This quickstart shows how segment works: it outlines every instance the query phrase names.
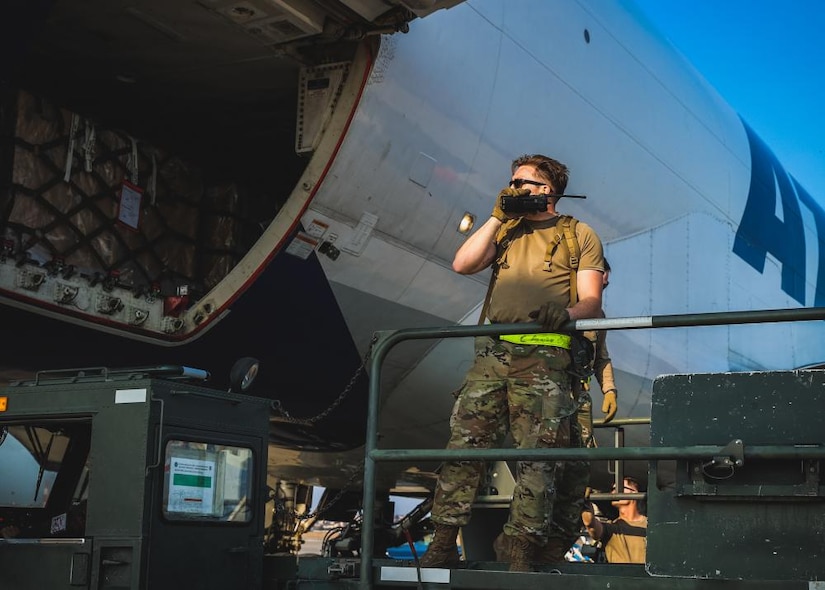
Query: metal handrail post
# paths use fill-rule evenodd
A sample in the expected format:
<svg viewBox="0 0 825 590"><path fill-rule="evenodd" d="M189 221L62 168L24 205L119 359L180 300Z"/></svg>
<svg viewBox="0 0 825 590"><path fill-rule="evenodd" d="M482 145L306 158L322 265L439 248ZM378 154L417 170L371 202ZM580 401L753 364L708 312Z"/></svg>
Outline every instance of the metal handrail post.
<svg viewBox="0 0 825 590"><path fill-rule="evenodd" d="M374 517L376 461L375 454L378 436L378 419L380 396L380 377L382 362L392 347L404 340L419 339L432 339L510 334L541 331L539 324L513 324L458 326L423 328L376 332L376 340L370 361L367 426L366 431L364 471L363 517L359 587L366 590L372 587L371 582L374 545Z"/></svg>
<svg viewBox="0 0 825 590"><path fill-rule="evenodd" d="M366 431L364 468L363 517L359 589L368 590L371 586L373 553L374 549L375 487L376 464L375 451L377 447L381 365L392 347L401 341L413 339L436 339L454 337L464 337L523 333L527 331L537 332L542 328L537 324L514 324L507 324L438 327L376 332L376 340L370 361L367 426Z"/></svg>
<svg viewBox="0 0 825 590"><path fill-rule="evenodd" d="M624 477L624 464L623 460L617 459L614 462L614 483L616 490L623 489ZM614 432L614 448L624 448L624 427L617 427Z"/></svg>
<svg viewBox="0 0 825 590"><path fill-rule="evenodd" d="M372 454L377 444L380 383L380 367L383 360L390 348L386 343L394 333L378 332L376 344L373 349L370 366L367 427L366 431L364 473L364 488L362 505L363 515L359 587L366 590L372 587L372 555L374 550L375 488L376 462Z"/></svg>

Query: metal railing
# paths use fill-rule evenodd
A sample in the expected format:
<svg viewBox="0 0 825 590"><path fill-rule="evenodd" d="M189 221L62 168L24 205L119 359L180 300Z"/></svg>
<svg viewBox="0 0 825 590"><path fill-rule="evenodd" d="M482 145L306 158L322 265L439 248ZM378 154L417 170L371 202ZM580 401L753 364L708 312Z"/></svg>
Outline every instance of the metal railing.
<svg viewBox="0 0 825 590"><path fill-rule="evenodd" d="M727 453L725 446L699 445L684 447L561 448L517 449L513 448L469 449L377 449L381 366L386 356L395 345L407 340L434 339L531 333L543 331L540 324L507 324L422 328L378 332L370 363L368 413L365 449L362 538L359 588L366 590L372 587L376 485L376 462L381 461L430 461L463 460L482 461L501 460L555 461L560 460L635 460L702 459L720 456ZM825 319L825 307L810 308L708 313L580 320L568 322L561 331L573 331L683 327L819 320ZM746 446L744 455L749 458L772 459L825 459L825 448L817 447L770 446Z"/></svg>
<svg viewBox="0 0 825 590"><path fill-rule="evenodd" d="M637 426L650 425L651 421L649 417L640 417L636 418L616 418L605 424L603 420L596 420L592 423L594 428L605 429L610 428L614 429L614 446L611 448L626 448L624 445L624 430L626 426ZM639 492L631 494L622 492L607 493L591 492L588 499L596 501L602 500L611 501L616 499L625 500L642 500L646 498L646 492ZM616 490L623 490L624 474L624 459L615 459L613 462L613 472L607 471L613 475L614 485Z"/></svg>

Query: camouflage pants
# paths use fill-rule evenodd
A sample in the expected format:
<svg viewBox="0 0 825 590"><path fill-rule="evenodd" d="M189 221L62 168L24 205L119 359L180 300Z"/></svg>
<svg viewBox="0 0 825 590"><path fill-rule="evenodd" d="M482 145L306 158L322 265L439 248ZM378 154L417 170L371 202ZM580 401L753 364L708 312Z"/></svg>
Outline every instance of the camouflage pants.
<svg viewBox="0 0 825 590"><path fill-rule="evenodd" d="M557 495L548 529L548 538L556 538L561 540L565 546L571 546L580 533L582 525L580 516L584 506L584 495L590 479L590 461L585 461L560 462L556 469L557 483ZM587 389L578 389L578 408L575 421L572 426L571 447L590 448L596 446L593 434L592 397Z"/></svg>
<svg viewBox="0 0 825 590"><path fill-rule="evenodd" d="M577 461L559 462L556 469L556 488L557 492L547 533L548 539L559 539L565 547L571 547L580 534L582 525L581 514L584 507L584 495L590 479L590 461ZM571 428L571 447L590 447L592 442L592 403L588 392L584 392L579 398L579 408Z"/></svg>
<svg viewBox="0 0 825 590"><path fill-rule="evenodd" d="M570 360L567 350L553 347L512 344L488 337L478 337L476 341L475 361L459 391L451 418L451 437L447 448L489 448L501 445L509 429L518 448L566 447L571 444L571 427L575 419L576 404L572 397L568 368ZM505 530L509 535L526 534L544 544L557 490L557 462L540 462L520 461L517 469L514 496ZM470 513L484 470L483 463L461 461L446 463L439 476L431 519L438 524L463 525L469 521Z"/></svg>

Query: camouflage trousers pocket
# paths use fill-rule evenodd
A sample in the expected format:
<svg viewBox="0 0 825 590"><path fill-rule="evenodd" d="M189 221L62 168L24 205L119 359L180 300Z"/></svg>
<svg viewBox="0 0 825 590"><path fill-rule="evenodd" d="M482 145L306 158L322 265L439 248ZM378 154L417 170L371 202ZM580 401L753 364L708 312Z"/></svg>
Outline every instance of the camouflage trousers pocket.
<svg viewBox="0 0 825 590"><path fill-rule="evenodd" d="M572 439L571 417L556 417L544 420L543 428L538 440L538 448L565 448L573 446Z"/></svg>

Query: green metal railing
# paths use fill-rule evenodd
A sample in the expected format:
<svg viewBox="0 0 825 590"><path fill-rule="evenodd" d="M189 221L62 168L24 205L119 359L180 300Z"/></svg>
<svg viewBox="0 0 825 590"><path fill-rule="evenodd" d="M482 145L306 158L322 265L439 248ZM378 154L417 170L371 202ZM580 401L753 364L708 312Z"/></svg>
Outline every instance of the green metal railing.
<svg viewBox="0 0 825 590"><path fill-rule="evenodd" d="M386 356L395 345L407 340L433 339L518 334L543 331L539 324L525 323L409 329L378 332L370 363L368 413L365 452L362 537L359 587L365 590L372 588L372 580L376 485L376 465L377 461L518 460L546 461L567 460L634 460L705 459L729 454L725 447L712 445L681 447L661 447L502 449L377 449L381 367ZM825 319L825 307L811 308L710 313L579 320L569 322L561 331L665 328L820 320ZM744 451L745 457L757 459L825 459L825 447L773 446L747 446Z"/></svg>

